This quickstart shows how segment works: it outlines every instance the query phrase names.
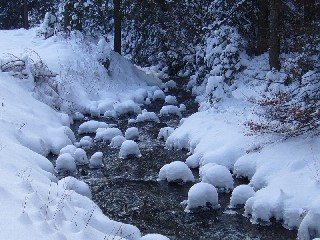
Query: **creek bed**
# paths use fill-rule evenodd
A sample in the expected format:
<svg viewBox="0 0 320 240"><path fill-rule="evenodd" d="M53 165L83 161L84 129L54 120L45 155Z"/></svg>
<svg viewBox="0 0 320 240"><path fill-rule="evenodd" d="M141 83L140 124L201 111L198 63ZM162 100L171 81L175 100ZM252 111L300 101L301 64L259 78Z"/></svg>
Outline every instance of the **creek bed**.
<svg viewBox="0 0 320 240"><path fill-rule="evenodd" d="M180 203L187 198L188 191L194 183L180 184L174 184L163 181L157 181L159 169L165 164L178 160L184 161L187 157L187 150L169 151L164 148L165 142L157 139L160 128L167 126L176 127L180 120L176 117L160 117L161 123L148 122L138 123L129 125L138 127L140 134L138 143L142 156L138 158L133 157L125 159L118 158L119 149L110 148L107 143L97 142L91 147L85 149L89 157L96 151L103 151L105 167L97 170L91 170L86 166L80 167L79 173L76 177L88 183L92 191L93 201L97 203L104 213L112 219L137 226L143 234L152 233L159 233L167 236L171 239L195 240L200 239L296 239L296 230L289 231L282 227L280 223L275 222L270 226L252 225L249 219L243 216L243 208L232 210L228 208L231 193L219 193L219 203L222 207L216 210L202 211L195 213L186 213ZM180 89L170 93L177 96L179 103L183 103L188 107L183 116L188 116L197 110L197 106L194 102L190 93ZM102 118L97 120L115 124L124 132L128 126L126 117L115 121ZM149 111L158 113L164 101L157 101L146 107ZM76 132L78 127L83 121L76 121L71 128ZM243 180L235 179L235 186L241 184L248 183ZM198 170L192 171L197 179ZM85 135L75 135L79 139Z"/></svg>

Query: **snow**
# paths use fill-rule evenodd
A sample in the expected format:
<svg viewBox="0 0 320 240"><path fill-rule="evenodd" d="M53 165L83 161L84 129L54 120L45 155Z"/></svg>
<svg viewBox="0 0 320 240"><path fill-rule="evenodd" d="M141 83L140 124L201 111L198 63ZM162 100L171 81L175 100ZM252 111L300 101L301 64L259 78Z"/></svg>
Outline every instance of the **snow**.
<svg viewBox="0 0 320 240"><path fill-rule="evenodd" d="M179 116L177 117L182 117L180 110L177 106L171 105L165 105L167 106L163 106L160 111L160 115L169 115L171 114Z"/></svg>
<svg viewBox="0 0 320 240"><path fill-rule="evenodd" d="M89 163L86 152L81 148L77 148L74 153L74 158L77 165L84 165Z"/></svg>
<svg viewBox="0 0 320 240"><path fill-rule="evenodd" d="M127 158L131 156L140 157L141 157L141 154L137 143L132 140L125 140L121 145L119 155L120 158Z"/></svg>
<svg viewBox="0 0 320 240"><path fill-rule="evenodd" d="M233 191L230 200L230 207L234 208L238 206L239 205L244 205L248 199L252 197L255 193L255 192L252 187L251 187L247 185L238 185Z"/></svg>
<svg viewBox="0 0 320 240"><path fill-rule="evenodd" d="M122 144L126 139L124 136L120 135L113 137L110 143L110 147L117 148L119 147L120 148Z"/></svg>
<svg viewBox="0 0 320 240"><path fill-rule="evenodd" d="M225 166L219 165L213 164L215 165L211 165L206 168L207 164L202 167L202 174L201 178L202 182L208 183L211 184L217 188L217 189L228 192L232 189L233 189L233 180L232 176L230 172Z"/></svg>
<svg viewBox="0 0 320 240"><path fill-rule="evenodd" d="M93 143L93 139L89 136L85 136L81 138L79 142L80 146L83 147L90 147Z"/></svg>
<svg viewBox="0 0 320 240"><path fill-rule="evenodd" d="M195 180L193 175L191 171L185 163L180 161L174 161L174 162L167 164L166 164L160 169L159 174L159 180L166 180L169 182L187 182L191 181L192 182Z"/></svg>
<svg viewBox="0 0 320 240"><path fill-rule="evenodd" d="M176 97L174 96L169 95L165 97L165 103L171 105L177 105L178 102L177 101Z"/></svg>
<svg viewBox="0 0 320 240"><path fill-rule="evenodd" d="M96 131L96 135L94 139L97 141L102 141L109 142L116 136L122 136L122 133L120 129L116 128L98 128Z"/></svg>
<svg viewBox="0 0 320 240"><path fill-rule="evenodd" d="M170 127L164 127L160 129L159 133L157 138L159 139L163 139L165 142L169 136L174 132L174 128Z"/></svg>
<svg viewBox="0 0 320 240"><path fill-rule="evenodd" d="M128 140L135 140L139 139L139 131L137 127L132 127L128 128L125 132L125 138Z"/></svg>
<svg viewBox="0 0 320 240"><path fill-rule="evenodd" d="M74 159L75 155L74 154L77 148L76 146L72 145L68 145L64 147L60 150L60 154L58 155L63 155L61 154L67 153L71 154L71 155Z"/></svg>
<svg viewBox="0 0 320 240"><path fill-rule="evenodd" d="M175 89L176 87L176 82L174 80L170 80L162 84L162 88L165 89L166 88L171 89Z"/></svg>
<svg viewBox="0 0 320 240"><path fill-rule="evenodd" d="M119 116L129 114L137 114L141 113L141 109L139 105L132 100L128 100L120 103L116 103L114 106L114 109L117 115Z"/></svg>
<svg viewBox="0 0 320 240"><path fill-rule="evenodd" d="M56 161L56 168L55 168L57 172L64 172L72 174L75 174L77 171L75 160L72 156L72 155L68 153L64 153L60 155L59 155Z"/></svg>
<svg viewBox="0 0 320 240"><path fill-rule="evenodd" d="M99 168L103 167L103 153L101 152L97 152L95 153L90 157L89 162L89 167L92 168Z"/></svg>
<svg viewBox="0 0 320 240"><path fill-rule="evenodd" d="M159 123L160 121L157 115L153 112L151 112L143 111L142 113L138 115L135 121L138 122L142 122L151 121Z"/></svg>
<svg viewBox="0 0 320 240"><path fill-rule="evenodd" d="M95 133L98 128L107 128L110 126L106 123L104 122L94 121L96 120L92 120L85 122L80 125L78 131L79 134L90 133Z"/></svg>
<svg viewBox="0 0 320 240"><path fill-rule="evenodd" d="M161 90L159 89L155 91L154 90L153 96L152 100L153 98L153 100L162 99L164 100L166 96L165 97L165 93Z"/></svg>
<svg viewBox="0 0 320 240"><path fill-rule="evenodd" d="M143 240L170 240L170 239L162 235L158 234L148 234L144 236L140 239Z"/></svg>
<svg viewBox="0 0 320 240"><path fill-rule="evenodd" d="M85 183L76 179L76 178L69 176L58 181L58 187L60 187L66 190L72 190L77 193L83 196L85 196L91 199L92 196L91 193L89 186Z"/></svg>
<svg viewBox="0 0 320 240"><path fill-rule="evenodd" d="M208 207L209 206L213 208L219 208L220 206L218 203L218 193L216 189L213 185L206 183L200 182L192 186L188 192L188 199L181 204L186 204L186 206L185 211L188 212L192 211L197 210L200 208Z"/></svg>

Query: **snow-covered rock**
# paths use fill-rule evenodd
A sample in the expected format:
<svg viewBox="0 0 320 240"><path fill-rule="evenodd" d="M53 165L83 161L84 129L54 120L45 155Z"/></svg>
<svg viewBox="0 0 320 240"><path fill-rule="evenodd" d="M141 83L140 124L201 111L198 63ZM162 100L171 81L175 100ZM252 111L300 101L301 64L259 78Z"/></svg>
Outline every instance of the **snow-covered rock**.
<svg viewBox="0 0 320 240"><path fill-rule="evenodd" d="M136 90L135 91L135 92L133 96L133 101L139 104L144 104L146 97L147 99L148 94L146 89L140 88Z"/></svg>
<svg viewBox="0 0 320 240"><path fill-rule="evenodd" d="M192 182L195 180L193 175L191 171L185 163L180 161L174 161L174 162L167 164L166 164L160 169L159 174L159 180L166 180L169 182L186 182L190 181Z"/></svg>
<svg viewBox="0 0 320 240"><path fill-rule="evenodd" d="M191 155L186 159L186 164L187 164L189 168L195 168L199 167L199 163L201 158L202 158L202 155L197 153L195 153Z"/></svg>
<svg viewBox="0 0 320 240"><path fill-rule="evenodd" d="M165 98L165 94L162 90L158 89L159 90L154 91L153 98L153 100L162 99L164 100Z"/></svg>
<svg viewBox="0 0 320 240"><path fill-rule="evenodd" d="M141 157L141 154L137 143L132 140L125 140L121 145L120 151L119 153L119 157L122 158L126 158L130 156Z"/></svg>
<svg viewBox="0 0 320 240"><path fill-rule="evenodd" d="M182 117L180 110L177 106L171 105L166 105L168 106L163 106L160 111L160 115L168 115L172 114L173 115L177 115L178 117Z"/></svg>
<svg viewBox="0 0 320 240"><path fill-rule="evenodd" d="M188 199L181 204L186 204L186 206L185 211L188 212L192 211L197 210L200 208L208 207L215 208L219 208L220 206L218 203L218 194L216 188L212 185L207 183L199 182L201 183L197 183L191 187L188 193Z"/></svg>
<svg viewBox="0 0 320 240"><path fill-rule="evenodd" d="M94 102L90 107L90 113L91 117L100 117L101 113L100 114L100 109L98 107L98 103Z"/></svg>
<svg viewBox="0 0 320 240"><path fill-rule="evenodd" d="M185 104L180 104L179 107L180 112L185 112L186 111L186 107Z"/></svg>
<svg viewBox="0 0 320 240"><path fill-rule="evenodd" d="M125 138L128 140L135 140L139 139L139 131L137 127L132 127L128 128L125 132Z"/></svg>
<svg viewBox="0 0 320 240"><path fill-rule="evenodd" d="M120 135L113 137L111 141L109 146L113 148L120 148L122 144L126 139L124 136Z"/></svg>
<svg viewBox="0 0 320 240"><path fill-rule="evenodd" d="M102 141L109 142L116 136L122 136L122 133L120 129L116 128L106 128L108 129L102 128L98 128L100 129L97 129L95 138L93 138L97 141Z"/></svg>
<svg viewBox="0 0 320 240"><path fill-rule="evenodd" d="M117 115L133 114L137 114L141 113L141 109L139 105L140 104L138 104L131 100L128 100L123 102L114 104L114 109Z"/></svg>
<svg viewBox="0 0 320 240"><path fill-rule="evenodd" d="M74 158L77 165L84 165L88 163L89 163L88 160L86 152L81 148L77 148L74 153Z"/></svg>
<svg viewBox="0 0 320 240"><path fill-rule="evenodd" d="M68 145L64 147L60 150L60 154L58 155L61 155L65 153L67 153L71 154L72 157L74 157L74 152L76 151L77 147L73 145Z"/></svg>
<svg viewBox="0 0 320 240"><path fill-rule="evenodd" d="M157 115L153 112L147 112L145 111L143 112L137 116L136 121L136 122L140 122L151 121L159 123L160 121Z"/></svg>
<svg viewBox="0 0 320 240"><path fill-rule="evenodd" d="M170 80L166 82L161 85L161 86L164 90L166 88L171 89L175 89L176 87L176 82L174 80Z"/></svg>
<svg viewBox="0 0 320 240"><path fill-rule="evenodd" d="M161 128L158 134L158 138L157 136L158 139L163 139L165 142L169 136L174 132L174 128L170 127L163 127L165 128Z"/></svg>
<svg viewBox="0 0 320 240"><path fill-rule="evenodd" d="M79 134L88 133L95 133L98 128L107 128L110 126L106 123L104 122L94 121L96 120L92 120L85 122L80 125L78 131Z"/></svg>
<svg viewBox="0 0 320 240"><path fill-rule="evenodd" d="M117 117L117 113L113 110L107 110L106 112L105 110L104 116L105 118L109 118L116 119Z"/></svg>
<svg viewBox="0 0 320 240"><path fill-rule="evenodd" d="M203 182L211 184L220 190L226 191L227 192L233 189L233 179L231 174L229 170L224 166L220 165L215 165L207 167L209 168L204 167L207 165L205 165L201 168L205 169L202 173L202 178L201 176L202 182Z"/></svg>
<svg viewBox="0 0 320 240"><path fill-rule="evenodd" d="M93 143L93 141L91 137L89 136L85 136L81 138L79 142L80 146L83 147L90 147Z"/></svg>
<svg viewBox="0 0 320 240"><path fill-rule="evenodd" d="M58 182L58 186L61 186L63 189L68 190L72 190L79 194L83 196L85 196L91 199L92 195L89 187L85 182L77 180L76 178L69 176L64 178L63 178Z"/></svg>
<svg viewBox="0 0 320 240"><path fill-rule="evenodd" d="M64 172L72 174L76 173L77 171L75 160L72 156L72 155L68 153L64 153L60 155L59 155L56 161L56 166L55 168L57 172Z"/></svg>
<svg viewBox="0 0 320 240"><path fill-rule="evenodd" d="M178 99L174 96L169 95L165 97L165 103L171 105L177 105L178 104L177 100Z"/></svg>
<svg viewBox="0 0 320 240"><path fill-rule="evenodd" d="M90 158L89 163L89 167L92 168L99 168L103 167L103 153L101 152L97 152L93 154Z"/></svg>
<svg viewBox="0 0 320 240"><path fill-rule="evenodd" d="M72 116L74 120L83 120L84 119L84 115L83 114L79 112L75 112L73 116Z"/></svg>
<svg viewBox="0 0 320 240"><path fill-rule="evenodd" d="M230 200L230 207L234 208L238 206L239 205L244 205L248 199L252 197L255 193L255 192L251 186L247 185L238 185L233 191Z"/></svg>

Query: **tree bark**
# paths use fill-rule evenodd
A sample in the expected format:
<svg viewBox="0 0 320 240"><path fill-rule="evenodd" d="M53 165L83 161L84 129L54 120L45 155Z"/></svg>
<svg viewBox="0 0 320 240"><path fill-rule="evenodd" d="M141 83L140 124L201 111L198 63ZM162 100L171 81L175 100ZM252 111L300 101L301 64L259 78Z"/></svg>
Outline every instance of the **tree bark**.
<svg viewBox="0 0 320 240"><path fill-rule="evenodd" d="M280 64L280 41L279 32L281 4L281 0L270 0L270 29L269 48L270 46L269 53L269 61L270 69L273 69L280 70L281 65Z"/></svg>
<svg viewBox="0 0 320 240"><path fill-rule="evenodd" d="M268 1L266 0L258 0L259 13L258 14L258 28L257 39L256 54L259 55L264 53L267 52L268 48L268 38L269 26L268 17L269 13L268 6Z"/></svg>
<svg viewBox="0 0 320 240"><path fill-rule="evenodd" d="M114 51L120 54L121 54L121 0L114 0Z"/></svg>
<svg viewBox="0 0 320 240"><path fill-rule="evenodd" d="M25 29L29 29L28 13L28 2L27 0L23 0L23 26Z"/></svg>

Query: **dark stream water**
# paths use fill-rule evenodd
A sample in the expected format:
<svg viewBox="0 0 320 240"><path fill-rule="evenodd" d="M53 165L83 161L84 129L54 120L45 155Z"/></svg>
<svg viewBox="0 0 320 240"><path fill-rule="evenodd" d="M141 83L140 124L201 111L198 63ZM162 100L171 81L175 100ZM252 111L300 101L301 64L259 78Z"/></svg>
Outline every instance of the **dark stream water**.
<svg viewBox="0 0 320 240"><path fill-rule="evenodd" d="M164 142L157 139L159 128L167 126L176 127L179 123L179 119L174 116L160 118L161 123L148 122L129 125L138 127L140 135L138 143L142 154L142 158L134 158L122 159L118 158L119 149L110 148L107 143L97 142L91 147L85 149L89 158L95 151L103 151L105 167L98 170L91 170L85 166L80 169L77 177L89 184L92 191L93 199L100 207L106 215L112 219L137 226L143 234L152 233L159 233L165 235L171 239L195 240L200 239L296 239L296 231L290 231L283 228L280 223L274 223L270 226L253 225L248 218L243 217L243 208L232 211L227 207L230 199L230 193L219 193L219 203L222 207L217 210L205 211L194 213L185 213L180 203L187 198L188 190L194 183L189 183L184 185L172 184L162 181L157 181L158 173L161 167L165 164L177 160L185 160L188 152L184 150L176 151L169 151L164 148ZM191 94L181 89L170 91L171 95L177 96L179 103L183 103L187 106L187 110L183 115L188 116L197 110L197 106L194 102ZM102 118L97 120L115 124L124 132L127 128L127 117L116 121L108 120ZM163 105L163 101L158 100L145 108L158 113ZM76 134L79 125L84 121L76 121L72 127ZM243 181L235 179L236 184L245 183ZM78 139L85 135L77 135ZM197 177L197 169L193 173Z"/></svg>

